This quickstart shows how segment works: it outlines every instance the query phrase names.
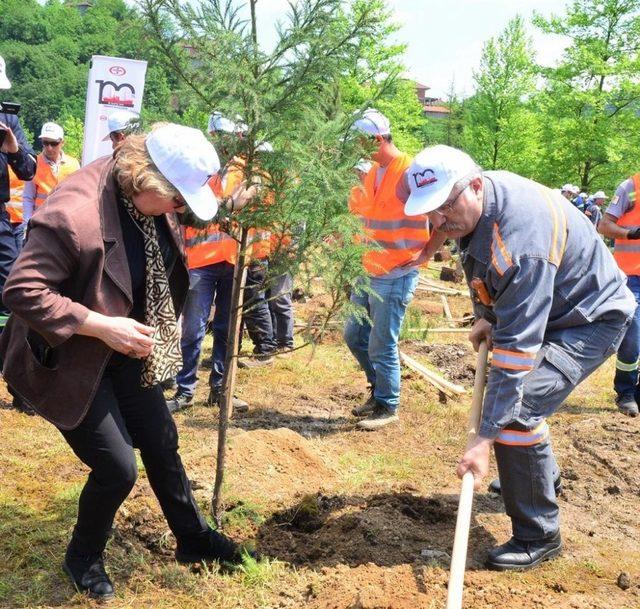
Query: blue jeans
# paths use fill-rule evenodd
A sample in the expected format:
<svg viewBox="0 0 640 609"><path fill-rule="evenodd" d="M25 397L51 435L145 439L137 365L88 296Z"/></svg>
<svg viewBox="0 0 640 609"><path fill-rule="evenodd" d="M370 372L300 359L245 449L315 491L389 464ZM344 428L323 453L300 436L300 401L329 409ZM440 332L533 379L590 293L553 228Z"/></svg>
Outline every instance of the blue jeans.
<svg viewBox="0 0 640 609"><path fill-rule="evenodd" d="M9 214L5 209L5 205L0 205L0 332L3 330L10 312L1 300L1 296L4 285L11 269L19 253L19 250L14 232L13 226L10 222Z"/></svg>
<svg viewBox="0 0 640 609"><path fill-rule="evenodd" d="M292 277L289 273L285 273L274 278L271 285L268 289L266 294L272 321L273 332L278 348L289 349L293 348L294 344L293 336L294 332L294 319L292 303L292 293L293 281Z"/></svg>
<svg viewBox="0 0 640 609"><path fill-rule="evenodd" d="M351 297L351 301L365 308L371 321L359 322L354 316L348 319L345 326L344 335L346 343L364 371L368 382L373 386L375 401L393 413L398 410L400 399L400 365L398 347L398 338L407 307L413 297L418 281L418 270L413 270L400 278L371 277L371 287L378 297L355 290Z"/></svg>
<svg viewBox="0 0 640 609"><path fill-rule="evenodd" d="M219 388L222 384L225 368L234 266L226 261L190 270L190 286L182 317L182 328L181 345L184 365L176 377L178 392L193 396L197 383L197 373L202 341L205 335L207 323L212 305L215 299L215 310L212 324L214 337L212 360L212 367L209 383L212 388Z"/></svg>
<svg viewBox="0 0 640 609"><path fill-rule="evenodd" d="M614 388L618 398L627 397L633 397L637 390L638 380L638 361L640 354L640 306L636 309L633 320L626 333L618 351L616 365L616 370L614 380ZM640 304L640 276L634 275L627 277L627 286L633 294L638 304Z"/></svg>
<svg viewBox="0 0 640 609"><path fill-rule="evenodd" d="M269 306L266 299L265 284L268 268L268 260L252 261L248 268L244 296L243 322L254 345L253 353L257 355L272 355L276 350L276 345Z"/></svg>

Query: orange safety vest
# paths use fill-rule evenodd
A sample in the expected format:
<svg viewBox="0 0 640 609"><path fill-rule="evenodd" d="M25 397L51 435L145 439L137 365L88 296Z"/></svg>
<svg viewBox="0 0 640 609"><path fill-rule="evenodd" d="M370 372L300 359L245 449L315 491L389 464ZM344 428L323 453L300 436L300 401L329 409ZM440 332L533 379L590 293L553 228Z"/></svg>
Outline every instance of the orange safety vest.
<svg viewBox="0 0 640 609"><path fill-rule="evenodd" d="M614 245L614 256L621 270L628 275L640 275L640 240L616 239ZM640 226L640 193L640 172L632 177L635 191L635 203L617 220L617 225L624 228L635 228Z"/></svg>
<svg viewBox="0 0 640 609"><path fill-rule="evenodd" d="M24 185L24 181L19 179L15 174L9 165L9 179L10 199L5 205L6 209L9 214L11 224L21 224L23 220L23 206L22 201Z"/></svg>
<svg viewBox="0 0 640 609"><path fill-rule="evenodd" d="M349 205L351 212L359 216L364 226L364 241L378 246L364 253L363 258L363 266L370 275L381 276L416 259L429 240L428 215L408 216L404 214L404 203L396 196L396 186L411 162L411 158L407 154L402 154L388 165L381 182L375 191L375 182L379 165L375 162L365 177L363 185L352 189Z"/></svg>
<svg viewBox="0 0 640 609"><path fill-rule="evenodd" d="M238 243L232 236L220 230L219 225L215 224L202 230L186 226L185 235L188 269L194 269L222 262L236 263L238 251ZM243 180L243 174L244 160L239 157L235 157L226 167L226 180L223 185L223 181L218 174L210 179L209 184L217 198L228 197Z"/></svg>
<svg viewBox="0 0 640 609"><path fill-rule="evenodd" d="M65 154L62 161L59 165L58 174L55 175L52 168L45 159L43 153L37 155L37 163L36 172L33 181L35 185L35 210L43 204L50 193L62 180L79 169L79 164L76 159Z"/></svg>

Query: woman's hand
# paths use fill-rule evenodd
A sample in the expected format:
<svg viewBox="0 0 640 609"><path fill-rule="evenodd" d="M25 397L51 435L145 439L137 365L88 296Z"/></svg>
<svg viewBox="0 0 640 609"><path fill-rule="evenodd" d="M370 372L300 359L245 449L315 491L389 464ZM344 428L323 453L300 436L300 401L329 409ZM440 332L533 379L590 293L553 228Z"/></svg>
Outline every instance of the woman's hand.
<svg viewBox="0 0 640 609"><path fill-rule="evenodd" d="M153 338L154 328L145 325L133 319L124 317L113 317L105 316L95 312L91 312L79 330L78 334L95 337L101 340L112 349L133 358L145 358L151 353L154 343Z"/></svg>

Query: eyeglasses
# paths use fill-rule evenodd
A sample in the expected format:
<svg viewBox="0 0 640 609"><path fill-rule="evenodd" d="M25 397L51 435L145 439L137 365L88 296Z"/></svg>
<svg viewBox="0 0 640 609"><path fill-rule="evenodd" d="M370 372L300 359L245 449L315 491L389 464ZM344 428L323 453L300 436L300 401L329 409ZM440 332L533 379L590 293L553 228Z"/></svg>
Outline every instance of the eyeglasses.
<svg viewBox="0 0 640 609"><path fill-rule="evenodd" d="M445 203L438 208L429 213L434 213L443 216L445 216L451 212L458 201L463 192L469 187L468 183L464 188L461 189L453 199Z"/></svg>
<svg viewBox="0 0 640 609"><path fill-rule="evenodd" d="M42 142L43 146L48 147L58 147L61 143L61 141L45 141L43 140Z"/></svg>

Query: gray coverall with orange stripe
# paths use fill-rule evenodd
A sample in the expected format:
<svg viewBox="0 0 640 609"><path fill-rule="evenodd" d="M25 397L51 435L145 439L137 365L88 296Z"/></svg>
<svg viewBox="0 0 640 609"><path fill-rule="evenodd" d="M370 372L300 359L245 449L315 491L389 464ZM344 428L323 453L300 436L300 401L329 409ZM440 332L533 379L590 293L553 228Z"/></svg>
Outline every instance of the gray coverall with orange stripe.
<svg viewBox="0 0 640 609"><path fill-rule="evenodd" d="M539 184L508 172L488 171L483 174L485 188L483 213L474 231L460 241L465 273L472 293L476 317L492 322L493 354L479 435L496 440L494 447L506 510L511 518L515 537L523 541L539 540L555 535L559 528L559 516L553 483L558 469L551 447L546 419L555 411L577 385L616 351L637 306L612 256L588 219L562 196Z"/></svg>

